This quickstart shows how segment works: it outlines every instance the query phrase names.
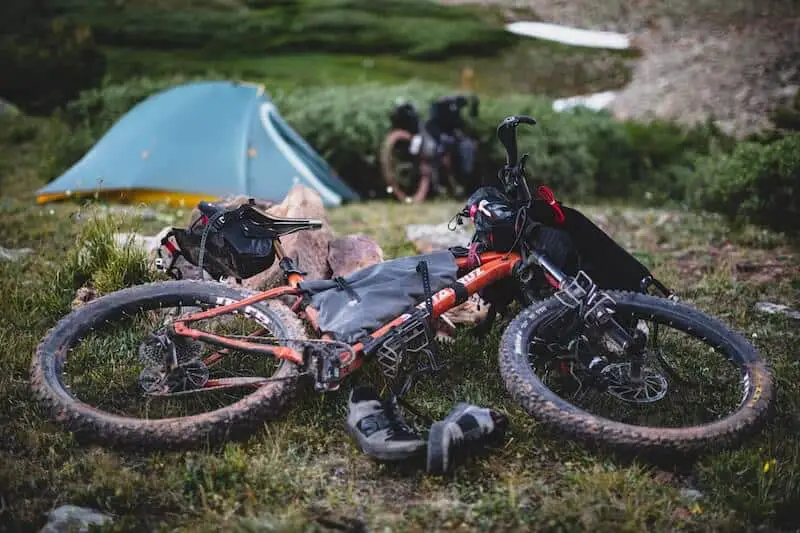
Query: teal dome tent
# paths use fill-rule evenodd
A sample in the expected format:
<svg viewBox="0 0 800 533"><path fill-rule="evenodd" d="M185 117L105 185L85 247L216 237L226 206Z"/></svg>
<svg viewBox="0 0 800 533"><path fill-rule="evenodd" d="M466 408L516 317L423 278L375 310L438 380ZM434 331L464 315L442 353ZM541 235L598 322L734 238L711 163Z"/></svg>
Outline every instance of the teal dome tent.
<svg viewBox="0 0 800 533"><path fill-rule="evenodd" d="M66 198L96 195L111 200L178 205L194 205L200 200L215 200L234 194L275 201L282 200L294 184L299 183L316 190L326 206L335 206L347 201L358 200L358 195L338 177L319 154L283 120L275 106L258 85L220 81L191 83L175 87L152 96L135 106L112 127L81 160L59 177L37 192L37 202L42 203Z"/></svg>

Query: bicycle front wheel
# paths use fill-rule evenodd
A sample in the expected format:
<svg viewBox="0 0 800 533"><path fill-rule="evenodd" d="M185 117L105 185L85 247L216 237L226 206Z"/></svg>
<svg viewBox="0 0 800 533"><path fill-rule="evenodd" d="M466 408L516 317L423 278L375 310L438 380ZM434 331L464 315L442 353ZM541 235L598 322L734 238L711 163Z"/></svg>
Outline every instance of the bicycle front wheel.
<svg viewBox="0 0 800 533"><path fill-rule="evenodd" d="M216 283L197 281L169 281L136 286L106 295L85 305L66 316L42 340L33 358L31 370L31 384L34 394L51 415L69 431L104 445L144 448L170 448L217 443L246 436L267 420L277 418L290 401L297 385L298 373L295 365L260 355L223 350L188 339L175 339L173 355L164 352L165 346L152 332L162 331L167 322L188 311L218 307L243 299L247 293ZM285 305L276 300L246 306L237 312L193 324L194 328L221 335L249 338L297 348L306 335L302 323ZM165 371L165 358L174 357L175 365L169 372Z"/></svg>
<svg viewBox="0 0 800 533"><path fill-rule="evenodd" d="M774 395L772 374L754 347L742 337L717 320L685 304L647 295L624 292L608 292L615 301L617 321L631 329L637 328L648 336L640 372L632 372L632 362L607 358L611 363L604 367L601 375L591 373L578 362L606 354L602 346L590 346L585 339L557 339L561 320L569 320L569 311L555 298L533 305L522 312L509 324L501 340L499 359L501 372L507 388L527 412L543 424L577 439L621 450L649 455L670 454L688 455L733 445L758 428L765 419ZM578 357L577 350L590 350L590 357Z"/></svg>

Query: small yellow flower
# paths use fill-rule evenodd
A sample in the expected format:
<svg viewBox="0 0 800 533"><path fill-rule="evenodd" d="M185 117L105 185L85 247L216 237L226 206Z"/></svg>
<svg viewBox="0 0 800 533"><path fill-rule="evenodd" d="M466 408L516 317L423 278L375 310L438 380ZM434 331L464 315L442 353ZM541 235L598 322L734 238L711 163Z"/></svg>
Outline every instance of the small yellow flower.
<svg viewBox="0 0 800 533"><path fill-rule="evenodd" d="M690 509L690 512L695 515L700 514L704 511L703 510L699 503L694 503Z"/></svg>
<svg viewBox="0 0 800 533"><path fill-rule="evenodd" d="M768 473L770 469L774 467L775 466L777 461L775 459L771 459L771 460L766 461L763 466L763 473Z"/></svg>

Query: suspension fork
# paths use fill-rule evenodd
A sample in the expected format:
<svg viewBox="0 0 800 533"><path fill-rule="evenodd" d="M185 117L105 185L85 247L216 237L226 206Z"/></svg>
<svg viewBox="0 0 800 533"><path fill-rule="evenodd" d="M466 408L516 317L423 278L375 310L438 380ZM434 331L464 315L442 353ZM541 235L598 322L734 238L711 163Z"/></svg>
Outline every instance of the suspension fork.
<svg viewBox="0 0 800 533"><path fill-rule="evenodd" d="M646 338L637 331L632 337L613 316L616 310L614 301L603 292L598 290L595 284L583 273L590 286L577 299L584 314L582 318L588 334L611 348L610 352L630 357L631 361L631 379L640 379L643 362L642 354ZM520 267L520 278L523 282L531 280L530 267L537 265L558 284L558 288L562 291L569 291L581 276L574 278L568 275L559 268L544 254L533 249Z"/></svg>

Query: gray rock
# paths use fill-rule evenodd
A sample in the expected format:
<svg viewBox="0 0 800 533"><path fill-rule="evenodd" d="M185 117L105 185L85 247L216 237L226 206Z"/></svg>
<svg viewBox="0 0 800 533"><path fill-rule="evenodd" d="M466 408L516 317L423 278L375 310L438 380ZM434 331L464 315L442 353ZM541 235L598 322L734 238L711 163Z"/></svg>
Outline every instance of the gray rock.
<svg viewBox="0 0 800 533"><path fill-rule="evenodd" d="M34 251L29 248L14 249L10 249L0 246L0 260L5 261L17 261L32 253Z"/></svg>
<svg viewBox="0 0 800 533"><path fill-rule="evenodd" d="M759 312L770 314L780 314L796 320L800 320L800 311L793 309L786 305L767 302L757 302L754 307Z"/></svg>
<svg viewBox="0 0 800 533"><path fill-rule="evenodd" d="M4 115L13 116L19 115L20 111L12 104L4 99L0 98L0 116Z"/></svg>
<svg viewBox="0 0 800 533"><path fill-rule="evenodd" d="M688 500L692 501L696 501L700 499L704 496L702 492L698 490L689 488L684 488L680 490L681 497Z"/></svg>
<svg viewBox="0 0 800 533"><path fill-rule="evenodd" d="M380 246L371 238L361 235L350 235L336 238L330 241L328 253L328 262L331 272L331 278L339 276L345 277L360 269L379 263L383 261L383 252Z"/></svg>
<svg viewBox="0 0 800 533"><path fill-rule="evenodd" d="M113 519L109 516L91 509L70 505L64 505L48 513L48 522L40 531L40 533L64 533L78 531L82 533L88 533L90 525L101 526L110 523Z"/></svg>
<svg viewBox="0 0 800 533"><path fill-rule="evenodd" d="M445 249L449 247L460 246L467 246L472 238L472 224L465 224L461 226L457 226L452 232L448 227L448 223L442 223L440 224L415 224L406 226L406 237L408 241L412 242L421 253L428 253L435 250Z"/></svg>

